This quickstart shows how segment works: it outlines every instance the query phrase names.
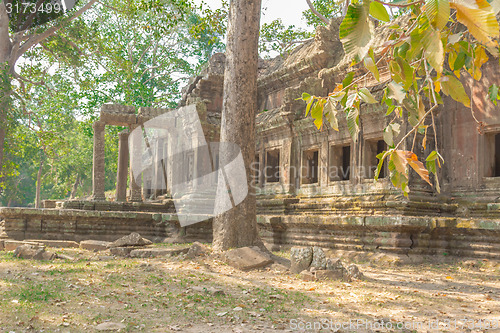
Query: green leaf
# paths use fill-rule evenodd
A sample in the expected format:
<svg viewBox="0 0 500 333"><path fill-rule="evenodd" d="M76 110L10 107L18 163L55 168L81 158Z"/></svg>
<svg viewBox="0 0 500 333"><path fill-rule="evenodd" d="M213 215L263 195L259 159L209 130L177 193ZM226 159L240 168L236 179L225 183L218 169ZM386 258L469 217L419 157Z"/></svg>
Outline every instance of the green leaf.
<svg viewBox="0 0 500 333"><path fill-rule="evenodd" d="M361 88L358 93L360 98L365 102L369 104L374 104L379 103L367 88Z"/></svg>
<svg viewBox="0 0 500 333"><path fill-rule="evenodd" d="M351 84L353 80L354 76L354 72L352 71L348 73L342 82L342 87L345 88Z"/></svg>
<svg viewBox="0 0 500 333"><path fill-rule="evenodd" d="M308 103L306 108L306 112L305 117L306 115L306 118L309 113L314 102L314 98L312 98L308 101L310 102Z"/></svg>
<svg viewBox="0 0 500 333"><path fill-rule="evenodd" d="M367 55L364 59L364 65L373 75L377 81L380 81L380 76L378 68L375 62L373 54L373 50L370 50L369 55Z"/></svg>
<svg viewBox="0 0 500 333"><path fill-rule="evenodd" d="M302 95L302 100L308 102L309 102L309 100L311 97L311 95L307 93L304 92Z"/></svg>
<svg viewBox="0 0 500 333"><path fill-rule="evenodd" d="M390 147L394 146L394 138L396 138L400 133L400 124L396 123L392 123L387 126L384 130L383 135L384 140L387 144Z"/></svg>
<svg viewBox="0 0 500 333"><path fill-rule="evenodd" d="M444 28L448 22L450 17L450 5L448 0L427 0L425 6L425 12L429 20L434 27L439 30Z"/></svg>
<svg viewBox="0 0 500 333"><path fill-rule="evenodd" d="M389 22L390 21L390 17L387 11L384 6L380 3L373 0L370 4L369 12L371 16L372 16L378 20L385 22Z"/></svg>
<svg viewBox="0 0 500 333"><path fill-rule="evenodd" d="M463 104L467 107L470 107L471 104L469 96L466 93L464 88L462 84L455 76L451 75L447 75L440 79L443 92L447 95L452 97L455 100Z"/></svg>
<svg viewBox="0 0 500 333"><path fill-rule="evenodd" d="M324 115L327 120L335 131L339 131L338 125L337 112L334 102L330 99L329 99L325 105L324 110L325 114Z"/></svg>
<svg viewBox="0 0 500 333"><path fill-rule="evenodd" d="M445 56L444 51L443 44L441 40L441 35L440 31L430 27L425 31L422 41L425 50L424 53L426 59L431 65L438 73L442 73L443 69L444 57Z"/></svg>
<svg viewBox="0 0 500 333"><path fill-rule="evenodd" d="M497 101L499 98L500 97L498 93L499 91L499 87L495 84L493 84L489 89L489 97L492 102L496 105L497 105Z"/></svg>
<svg viewBox="0 0 500 333"><path fill-rule="evenodd" d="M323 119L323 112L325 100L319 100L312 109L311 112L311 116L314 120L314 123L318 129L320 129L322 125Z"/></svg>
<svg viewBox="0 0 500 333"><path fill-rule="evenodd" d="M385 128L383 134L383 138L385 142L389 147L393 147L394 145L394 135L392 129L389 124L389 126Z"/></svg>
<svg viewBox="0 0 500 333"><path fill-rule="evenodd" d="M348 130L354 142L357 142L358 137L359 133L359 109L355 106L347 110L347 122Z"/></svg>
<svg viewBox="0 0 500 333"><path fill-rule="evenodd" d="M373 25L369 19L369 1L367 1L362 4L351 4L348 8L346 15L340 26L340 38L343 44L345 52L348 57L353 57L357 62L364 59L369 50L372 38Z"/></svg>
<svg viewBox="0 0 500 333"><path fill-rule="evenodd" d="M379 160L379 162L376 170L374 179L377 180L378 180L381 170L383 166L384 161L386 157L386 156L390 154L390 151L384 151L376 156Z"/></svg>
<svg viewBox="0 0 500 333"><path fill-rule="evenodd" d="M460 70L464 65L467 58L467 56L465 52L460 52L455 60L453 64L453 70Z"/></svg>
<svg viewBox="0 0 500 333"><path fill-rule="evenodd" d="M399 102L397 103L402 103L405 97L406 93L402 86L394 81L392 81L387 85L388 91L388 97L394 99Z"/></svg>

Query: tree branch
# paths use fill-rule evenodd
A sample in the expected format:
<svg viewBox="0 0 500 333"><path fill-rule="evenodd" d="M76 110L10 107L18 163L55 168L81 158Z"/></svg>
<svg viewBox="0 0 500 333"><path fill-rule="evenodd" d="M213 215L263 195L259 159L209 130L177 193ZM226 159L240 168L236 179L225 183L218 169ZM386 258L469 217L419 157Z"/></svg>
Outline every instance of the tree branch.
<svg viewBox="0 0 500 333"><path fill-rule="evenodd" d="M317 10L313 5L310 0L306 0L307 3L311 11L321 20L326 24L328 25L330 22L327 18L317 11Z"/></svg>
<svg viewBox="0 0 500 333"><path fill-rule="evenodd" d="M16 57L18 57L23 54L35 45L54 34L63 27L63 23L68 23L74 20L80 16L92 6L97 0L90 0L87 4L78 10L69 18L49 28L43 32L39 34L32 35L26 42L22 44Z"/></svg>
<svg viewBox="0 0 500 333"><path fill-rule="evenodd" d="M432 108L428 110L420 120L399 142L395 147L394 150L398 150L398 149L409 136L416 131L425 120L427 116L433 112L438 106L438 104L435 104Z"/></svg>
<svg viewBox="0 0 500 333"><path fill-rule="evenodd" d="M392 7L405 8L413 5L422 4L425 2L421 0L420 1L410 2L412 3L401 4L387 3L380 0L374 0L374 1L390 7Z"/></svg>

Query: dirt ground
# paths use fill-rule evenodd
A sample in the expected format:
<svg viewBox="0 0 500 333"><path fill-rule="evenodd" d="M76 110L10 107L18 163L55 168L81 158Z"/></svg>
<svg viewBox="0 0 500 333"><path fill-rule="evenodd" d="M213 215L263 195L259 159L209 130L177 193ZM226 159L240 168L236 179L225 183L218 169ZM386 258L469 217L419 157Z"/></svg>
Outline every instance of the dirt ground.
<svg viewBox="0 0 500 333"><path fill-rule="evenodd" d="M97 325L108 322L124 324L123 332L342 332L500 332L500 264L486 260L458 260L447 263L428 263L394 266L383 262L356 262L366 278L354 281L304 282L295 275L270 268L248 272L236 270L214 257L187 260L182 256L151 259L116 259L102 254L79 250L47 249L76 257L75 261L57 259L51 262L17 259L9 252L0 252L0 332L96 332ZM284 257L288 253L275 253Z"/></svg>

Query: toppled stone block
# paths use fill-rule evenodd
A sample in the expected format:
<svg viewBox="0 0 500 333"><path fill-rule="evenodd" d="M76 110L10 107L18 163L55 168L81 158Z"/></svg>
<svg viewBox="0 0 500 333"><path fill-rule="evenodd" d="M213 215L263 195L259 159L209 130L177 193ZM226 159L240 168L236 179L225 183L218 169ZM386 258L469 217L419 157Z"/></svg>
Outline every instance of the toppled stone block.
<svg viewBox="0 0 500 333"><path fill-rule="evenodd" d="M340 280L341 279L346 281L350 281L351 280L349 274L347 270L344 266L342 262L339 258L329 258L327 259L326 260L326 270L331 272L333 273L319 273L322 274L326 274L332 277L326 279L336 280Z"/></svg>
<svg viewBox="0 0 500 333"><path fill-rule="evenodd" d="M271 270L276 272L279 273L285 273L289 271L289 268L284 265L277 263L273 263L270 268Z"/></svg>
<svg viewBox="0 0 500 333"><path fill-rule="evenodd" d="M325 270L315 270L314 274L317 280L341 280L345 278L343 272L340 270L334 270L336 271L330 270Z"/></svg>
<svg viewBox="0 0 500 333"><path fill-rule="evenodd" d="M297 274L303 271L308 269L312 261L313 257L313 251L311 247L293 247L291 250L291 263L290 272L293 274Z"/></svg>
<svg viewBox="0 0 500 333"><path fill-rule="evenodd" d="M347 271L348 275L351 279L357 279L355 280L363 279L364 275L363 274L355 264L352 264L347 267Z"/></svg>
<svg viewBox="0 0 500 333"><path fill-rule="evenodd" d="M102 251L106 250L111 242L94 240L86 240L80 242L80 248L88 250L97 252L98 251Z"/></svg>
<svg viewBox="0 0 500 333"><path fill-rule="evenodd" d="M115 248L110 248L110 253L113 255L121 257L128 257L133 250L138 249L135 247L113 247Z"/></svg>
<svg viewBox="0 0 500 333"><path fill-rule="evenodd" d="M4 250L7 251L12 251L16 250L19 246L26 245L30 245L38 247L42 246L39 243L26 241L6 240L4 240Z"/></svg>
<svg viewBox="0 0 500 333"><path fill-rule="evenodd" d="M108 248L124 247L133 246L143 246L152 244L152 242L147 239L143 238L139 233L134 232L129 235L120 238L116 240L108 245Z"/></svg>
<svg viewBox="0 0 500 333"><path fill-rule="evenodd" d="M313 254L312 259L310 266L315 268L319 270L323 270L327 268L327 260L326 255L321 247L313 247L312 250Z"/></svg>
<svg viewBox="0 0 500 333"><path fill-rule="evenodd" d="M76 259L73 257L65 254L57 253L56 254L55 258L60 259L71 261L73 261Z"/></svg>
<svg viewBox="0 0 500 333"><path fill-rule="evenodd" d="M44 260L52 260L56 257L55 253L46 252L44 247L27 244L23 245L19 245L14 251L14 255L19 258L27 259Z"/></svg>
<svg viewBox="0 0 500 333"><path fill-rule="evenodd" d="M303 280L304 281L316 281L316 277L313 273L306 270L305 270L300 273L299 278Z"/></svg>
<svg viewBox="0 0 500 333"><path fill-rule="evenodd" d="M186 257L190 259L197 257L208 255L210 252L210 248L207 246L199 242L194 242L189 249L189 250Z"/></svg>
<svg viewBox="0 0 500 333"><path fill-rule="evenodd" d="M326 269L331 270L340 270L344 268L341 259L337 258L328 258L326 261Z"/></svg>
<svg viewBox="0 0 500 333"><path fill-rule="evenodd" d="M263 252L257 247L245 247L241 248L230 250L224 253L224 258L227 263L231 266L238 269L245 271L263 267L264 267L274 262L269 255Z"/></svg>
<svg viewBox="0 0 500 333"><path fill-rule="evenodd" d="M61 248L78 248L80 244L74 241L56 240L27 240L27 241L36 243L41 244L48 247Z"/></svg>
<svg viewBox="0 0 500 333"><path fill-rule="evenodd" d="M189 248L174 249L156 248L145 248L141 249L135 249L130 252L130 257L135 258L148 258L164 256L173 256L181 254L186 254L189 250Z"/></svg>

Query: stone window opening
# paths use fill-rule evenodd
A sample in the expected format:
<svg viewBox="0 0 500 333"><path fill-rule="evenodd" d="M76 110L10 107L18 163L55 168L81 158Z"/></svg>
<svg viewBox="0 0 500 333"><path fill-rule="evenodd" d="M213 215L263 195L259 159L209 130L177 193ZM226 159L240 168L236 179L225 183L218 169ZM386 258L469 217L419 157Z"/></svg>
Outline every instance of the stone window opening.
<svg viewBox="0 0 500 333"><path fill-rule="evenodd" d="M319 149L312 149L303 152L302 171L302 184L315 184L319 182Z"/></svg>
<svg viewBox="0 0 500 333"><path fill-rule="evenodd" d="M500 177L500 133L495 133L491 134L486 134L486 159L485 164L486 168L485 175L487 177Z"/></svg>
<svg viewBox="0 0 500 333"><path fill-rule="evenodd" d="M351 145L336 145L330 147L329 162L329 181L343 181L350 180L351 172Z"/></svg>
<svg viewBox="0 0 500 333"><path fill-rule="evenodd" d="M279 149L273 149L275 150L271 150L267 151L266 156L266 166L265 171L266 183L276 183L280 181L280 153Z"/></svg>
<svg viewBox="0 0 500 333"><path fill-rule="evenodd" d="M379 161L380 160L376 157L381 153L386 150L386 144L384 140L367 140L365 143L365 178L369 179L374 178L375 174ZM385 162L379 174L379 179L386 178L387 173L386 170L386 164Z"/></svg>

